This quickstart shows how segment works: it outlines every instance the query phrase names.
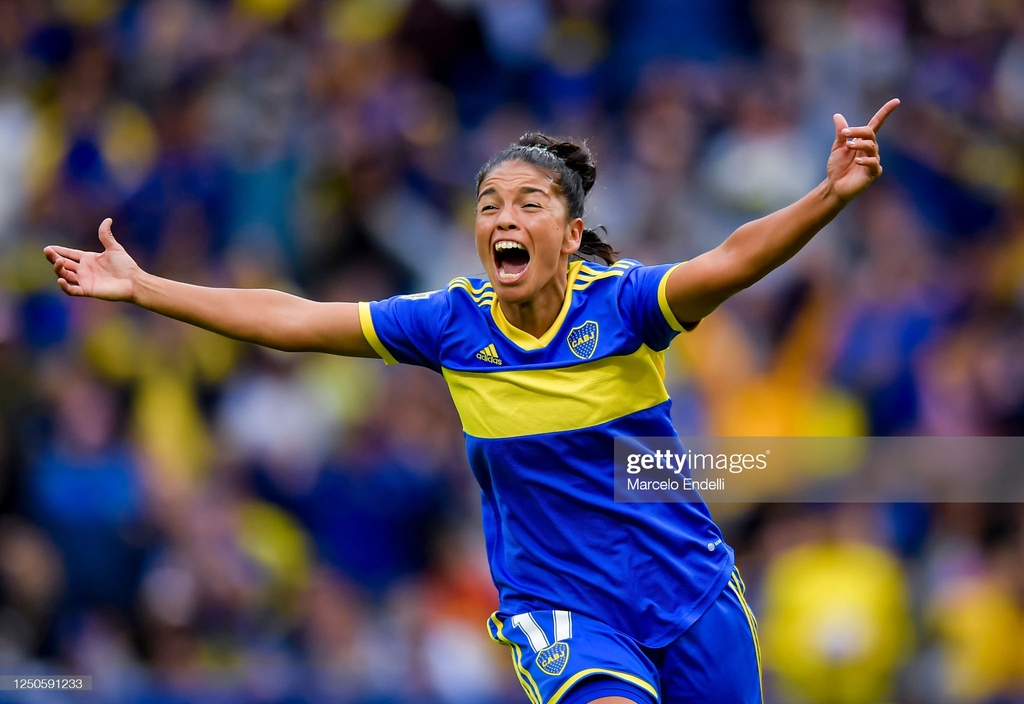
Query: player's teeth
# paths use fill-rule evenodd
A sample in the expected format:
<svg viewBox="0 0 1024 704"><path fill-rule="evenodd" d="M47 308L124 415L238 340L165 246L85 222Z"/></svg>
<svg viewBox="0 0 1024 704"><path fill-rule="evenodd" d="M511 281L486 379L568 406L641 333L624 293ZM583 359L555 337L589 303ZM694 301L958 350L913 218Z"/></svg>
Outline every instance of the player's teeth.
<svg viewBox="0 0 1024 704"><path fill-rule="evenodd" d="M495 250L520 249L524 249L524 247L518 243L514 242L506 241L500 241L495 244Z"/></svg>

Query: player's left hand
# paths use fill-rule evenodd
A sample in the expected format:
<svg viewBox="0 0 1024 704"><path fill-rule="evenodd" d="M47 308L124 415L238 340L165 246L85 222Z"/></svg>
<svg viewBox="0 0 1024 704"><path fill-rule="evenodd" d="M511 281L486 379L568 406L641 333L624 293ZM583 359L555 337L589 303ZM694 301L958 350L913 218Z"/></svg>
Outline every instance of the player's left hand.
<svg viewBox="0 0 1024 704"><path fill-rule="evenodd" d="M849 127L843 115L836 113L834 117L836 136L827 165L827 177L834 192L843 202L847 202L867 188L882 172L876 134L888 117L901 102L894 98L883 105L865 126Z"/></svg>

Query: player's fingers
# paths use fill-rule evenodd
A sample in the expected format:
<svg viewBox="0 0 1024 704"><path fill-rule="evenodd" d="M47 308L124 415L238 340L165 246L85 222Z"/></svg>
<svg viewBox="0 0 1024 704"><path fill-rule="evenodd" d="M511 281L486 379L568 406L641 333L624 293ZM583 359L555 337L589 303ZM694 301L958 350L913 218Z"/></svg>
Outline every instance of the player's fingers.
<svg viewBox="0 0 1024 704"><path fill-rule="evenodd" d="M85 252L79 250L56 245L51 245L44 248L44 252L48 260L53 262L59 257L77 262L80 261Z"/></svg>
<svg viewBox="0 0 1024 704"><path fill-rule="evenodd" d="M58 257L54 262L52 267L54 271L58 276L62 275L62 272L68 270L73 270L77 271L78 264L67 259Z"/></svg>
<svg viewBox="0 0 1024 704"><path fill-rule="evenodd" d="M102 221L99 227L98 232L99 239L105 249L117 248L119 246L112 233L112 219L108 217Z"/></svg>
<svg viewBox="0 0 1024 704"><path fill-rule="evenodd" d="M890 100L878 110L868 123L868 126L877 132L882 126L890 114L900 105L900 101L897 97Z"/></svg>
<svg viewBox="0 0 1024 704"><path fill-rule="evenodd" d="M844 116L837 112L833 117L835 129L836 129L836 138L835 145L840 147L845 140L845 136L843 135L843 131L848 128L848 124Z"/></svg>
<svg viewBox="0 0 1024 704"><path fill-rule="evenodd" d="M61 289L67 294L73 296L80 296L84 294L80 286L72 284L62 278L57 280Z"/></svg>
<svg viewBox="0 0 1024 704"><path fill-rule="evenodd" d="M855 159L855 163L866 167L869 173L874 177L881 175L882 171L879 158L877 157L868 157L858 157Z"/></svg>
<svg viewBox="0 0 1024 704"><path fill-rule="evenodd" d="M67 259L61 258L57 258L53 265L53 269L56 275L60 278L66 279L72 283L77 283L78 279L78 264Z"/></svg>
<svg viewBox="0 0 1024 704"><path fill-rule="evenodd" d="M867 156L878 156L878 145L874 140L860 139L851 139L846 142L846 146L848 149L860 152Z"/></svg>
<svg viewBox="0 0 1024 704"><path fill-rule="evenodd" d="M858 126L856 127L849 127L843 130L843 136L848 139L851 138L870 139L874 140L876 137L875 131L869 126Z"/></svg>

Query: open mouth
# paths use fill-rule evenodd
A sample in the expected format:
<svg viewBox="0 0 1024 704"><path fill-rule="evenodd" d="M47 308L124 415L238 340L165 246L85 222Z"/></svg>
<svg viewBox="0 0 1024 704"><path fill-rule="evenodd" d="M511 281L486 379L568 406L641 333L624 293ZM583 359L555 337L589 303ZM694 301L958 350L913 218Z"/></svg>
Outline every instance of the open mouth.
<svg viewBox="0 0 1024 704"><path fill-rule="evenodd" d="M493 246L495 267L499 281L503 283L513 283L521 278L529 267L530 255L524 246L520 243L508 240L498 240Z"/></svg>

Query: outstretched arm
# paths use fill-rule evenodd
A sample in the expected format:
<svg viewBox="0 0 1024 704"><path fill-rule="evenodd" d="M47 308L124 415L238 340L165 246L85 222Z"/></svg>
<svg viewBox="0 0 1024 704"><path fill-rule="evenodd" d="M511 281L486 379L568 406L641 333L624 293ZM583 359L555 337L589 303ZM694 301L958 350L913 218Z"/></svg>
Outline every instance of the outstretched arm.
<svg viewBox="0 0 1024 704"><path fill-rule="evenodd" d="M900 104L897 98L886 103L865 126L850 128L841 114L834 115L836 136L827 165L827 177L819 186L794 204L740 227L718 247L691 260L673 272L666 284L666 297L673 312L681 323L697 321L706 316L732 295L750 286L787 261L840 212L846 204L869 186L882 172L876 134L888 116Z"/></svg>
<svg viewBox="0 0 1024 704"><path fill-rule="evenodd" d="M99 237L105 251L96 253L52 245L45 248L46 257L52 264L62 290L69 295L130 302L163 315L236 339L286 351L318 351L350 356L377 357L362 333L356 303L319 303L278 291L263 289L231 289L196 286L161 278L144 272L114 238L109 217L100 224Z"/></svg>

